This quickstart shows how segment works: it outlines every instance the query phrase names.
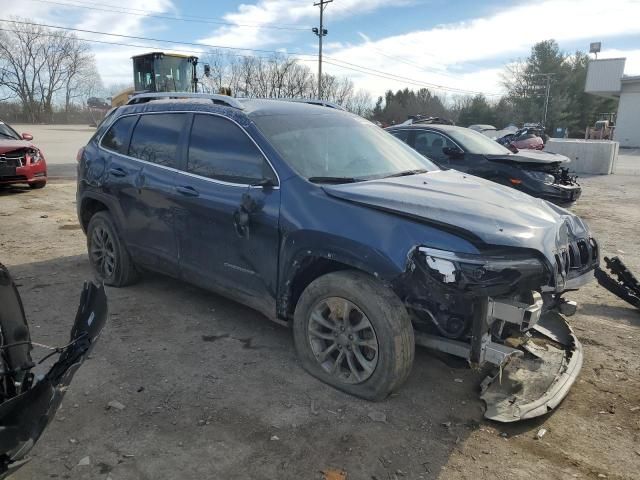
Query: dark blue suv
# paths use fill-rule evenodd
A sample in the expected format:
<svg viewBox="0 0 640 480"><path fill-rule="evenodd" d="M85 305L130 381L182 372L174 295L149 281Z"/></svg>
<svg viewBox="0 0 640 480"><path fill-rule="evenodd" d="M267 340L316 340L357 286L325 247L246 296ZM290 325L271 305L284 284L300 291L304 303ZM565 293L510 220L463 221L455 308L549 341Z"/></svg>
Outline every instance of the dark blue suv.
<svg viewBox="0 0 640 480"><path fill-rule="evenodd" d="M383 399L409 376L416 343L462 357L474 366L493 366L501 372L502 383L489 376L484 391L488 417L506 422L538 415L554 408L566 394L582 365L581 346L559 312L571 313L576 307L561 296L591 279L599 258L598 247L587 226L570 212L506 187L453 170L443 171L396 138L362 118L318 102L236 99L222 95L143 94L111 112L79 155L77 202L79 220L87 236L89 260L98 277L108 285L122 287L134 281L142 270L158 271L225 295L254 308L275 321L293 327L295 345L303 367L318 378L346 392L371 400ZM540 342L547 342L546 352L538 352ZM531 379L536 389L522 387ZM540 370L540 362L549 362L548 368ZM507 365L514 365L511 379Z"/></svg>

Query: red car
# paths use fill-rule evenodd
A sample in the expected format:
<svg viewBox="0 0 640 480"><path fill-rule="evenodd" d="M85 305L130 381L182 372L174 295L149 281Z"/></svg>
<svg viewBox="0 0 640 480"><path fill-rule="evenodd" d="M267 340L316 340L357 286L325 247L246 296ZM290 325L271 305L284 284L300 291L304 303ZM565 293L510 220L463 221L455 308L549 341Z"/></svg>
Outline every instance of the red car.
<svg viewBox="0 0 640 480"><path fill-rule="evenodd" d="M21 184L27 184L32 188L42 188L46 185L47 179L47 168L45 159L42 153L36 146L31 143L33 136L27 133L20 135L6 123L0 121L0 185Z"/></svg>

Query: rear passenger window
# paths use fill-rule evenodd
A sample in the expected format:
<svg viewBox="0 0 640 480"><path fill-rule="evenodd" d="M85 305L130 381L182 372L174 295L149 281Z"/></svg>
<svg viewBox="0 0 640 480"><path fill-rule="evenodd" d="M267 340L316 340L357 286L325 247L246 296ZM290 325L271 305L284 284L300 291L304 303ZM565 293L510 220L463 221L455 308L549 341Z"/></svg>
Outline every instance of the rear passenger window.
<svg viewBox="0 0 640 480"><path fill-rule="evenodd" d="M137 120L137 116L127 116L119 119L112 125L103 137L101 143L102 147L120 154L127 154L127 150L131 129Z"/></svg>
<svg viewBox="0 0 640 480"><path fill-rule="evenodd" d="M177 153L179 140L188 115L180 113L170 114L153 114L141 115L132 135L129 151L129 156L160 165L174 168L178 167Z"/></svg>
<svg viewBox="0 0 640 480"><path fill-rule="evenodd" d="M196 114L192 128L189 147L187 168L188 172L210 178L232 183L251 184L266 178L270 178L275 181L275 175L259 150L247 135L233 122L217 116Z"/></svg>

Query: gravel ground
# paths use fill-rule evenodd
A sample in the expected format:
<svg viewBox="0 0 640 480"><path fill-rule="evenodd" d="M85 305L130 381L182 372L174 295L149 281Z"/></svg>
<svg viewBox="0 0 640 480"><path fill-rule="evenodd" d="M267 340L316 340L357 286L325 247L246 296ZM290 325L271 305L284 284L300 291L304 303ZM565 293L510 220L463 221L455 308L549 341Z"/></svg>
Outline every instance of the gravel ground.
<svg viewBox="0 0 640 480"><path fill-rule="evenodd" d="M477 391L481 377L456 359L418 348L414 368L407 383L397 394L380 403L368 403L333 390L303 372L296 358L290 332L237 303L164 277L148 275L137 285L122 289L108 289L111 317L93 356L78 372L57 416L34 449L32 462L18 473L15 479L155 479L159 478L290 479L322 478L326 469L344 470L350 479L545 479L588 478L637 479L640 466L640 367L637 343L640 339L640 313L593 283L569 297L579 301L579 311L570 321L585 346L585 362L580 378L558 410L546 417L511 426L484 421ZM75 218L75 183L53 180L44 190L14 189L0 191L0 260L9 267L19 285L35 341L62 345L72 324L83 280L90 277L84 238ZM607 255L621 255L630 268L640 275L640 255L636 246L640 228L640 176L611 176L585 178L583 199L573 209L589 221ZM105 408L113 400L123 403L124 409ZM542 426L549 432L540 440L533 438Z"/></svg>

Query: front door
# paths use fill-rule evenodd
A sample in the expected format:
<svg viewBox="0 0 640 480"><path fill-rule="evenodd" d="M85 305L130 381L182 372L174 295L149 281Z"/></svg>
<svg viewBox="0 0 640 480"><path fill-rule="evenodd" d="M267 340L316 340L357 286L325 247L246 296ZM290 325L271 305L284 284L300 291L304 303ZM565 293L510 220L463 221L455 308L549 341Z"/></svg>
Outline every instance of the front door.
<svg viewBox="0 0 640 480"><path fill-rule="evenodd" d="M186 280L229 295L270 316L275 315L279 237L280 192L277 177L263 154L244 130L226 117L208 114L194 114L185 161L176 178L176 189L179 207L176 211L176 231L178 239L182 274Z"/></svg>

